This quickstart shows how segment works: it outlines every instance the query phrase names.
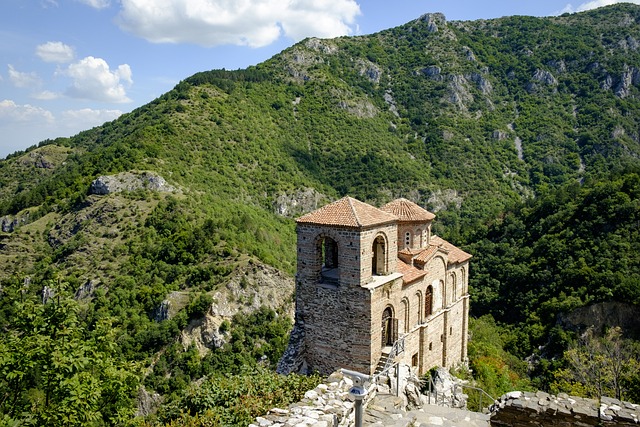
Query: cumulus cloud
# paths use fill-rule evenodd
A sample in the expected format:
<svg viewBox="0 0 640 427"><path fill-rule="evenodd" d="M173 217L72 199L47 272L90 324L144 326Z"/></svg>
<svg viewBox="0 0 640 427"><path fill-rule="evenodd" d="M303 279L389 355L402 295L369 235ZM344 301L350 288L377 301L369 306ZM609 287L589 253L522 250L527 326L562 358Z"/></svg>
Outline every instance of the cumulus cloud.
<svg viewBox="0 0 640 427"><path fill-rule="evenodd" d="M70 65L64 73L73 79L72 85L67 89L66 94L70 97L114 103L123 103L132 101L127 97L125 86L133 84L132 79L131 70L128 64L119 65L117 69L112 71L107 62L103 59L90 56Z"/></svg>
<svg viewBox="0 0 640 427"><path fill-rule="evenodd" d="M625 2L629 3L640 4L640 0L593 0L581 4L575 8L571 4L567 4L562 10L558 12L559 14L563 13L567 13L580 12L614 4Z"/></svg>
<svg viewBox="0 0 640 427"><path fill-rule="evenodd" d="M297 41L307 36L334 37L353 33L351 26L360 10L355 0L292 0L288 1L276 0L121 0L122 9L118 19L119 27L155 43L191 43L209 47L226 44L243 45L258 47L269 45L278 39L283 34Z"/></svg>
<svg viewBox="0 0 640 427"><path fill-rule="evenodd" d="M73 110L66 110L61 113L61 118L64 123L66 123L75 129L86 129L100 125L108 121L114 120L124 113L120 110L102 109L98 110L86 108L85 109Z"/></svg>
<svg viewBox="0 0 640 427"><path fill-rule="evenodd" d="M32 95L33 98L39 100L47 100L45 101L57 99L61 97L62 96L58 93L46 90L39 92Z"/></svg>
<svg viewBox="0 0 640 427"><path fill-rule="evenodd" d="M50 42L52 41L36 46L36 55L42 60L46 62L63 63L67 63L72 62L75 56L74 50L72 47L60 42Z"/></svg>
<svg viewBox="0 0 640 427"><path fill-rule="evenodd" d="M50 111L28 104L20 105L15 103L14 101L5 99L5 100L0 101L0 122L39 122L43 121L47 123L54 123L54 116Z"/></svg>
<svg viewBox="0 0 640 427"><path fill-rule="evenodd" d="M41 81L36 73L29 73L17 71L10 63L8 66L8 72L9 78L13 85L19 88L32 88L40 85Z"/></svg>
<svg viewBox="0 0 640 427"><path fill-rule="evenodd" d="M85 4L96 9L102 9L106 8L110 6L110 0L76 0L81 3Z"/></svg>

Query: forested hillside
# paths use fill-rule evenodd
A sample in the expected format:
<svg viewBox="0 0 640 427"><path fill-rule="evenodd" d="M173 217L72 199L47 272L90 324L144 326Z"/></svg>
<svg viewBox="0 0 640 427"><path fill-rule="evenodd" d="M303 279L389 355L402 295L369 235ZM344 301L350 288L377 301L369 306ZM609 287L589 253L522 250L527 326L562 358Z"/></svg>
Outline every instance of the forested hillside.
<svg viewBox="0 0 640 427"><path fill-rule="evenodd" d="M347 194L377 206L403 196L438 214L434 231L474 255L471 277L472 311L475 316L470 354L476 376L496 393L518 386L580 390L567 372L576 331L558 326L558 316L595 303L624 302L636 308L640 301L639 242L640 178L640 6L620 4L587 12L548 18L514 17L468 22L449 22L440 14L428 14L399 27L366 36L304 40L265 62L242 71L208 70L186 78L170 92L118 119L72 137L48 140L0 161L0 327L0 407L5 425L22 418L35 425L116 425L132 419L137 401L151 401L154 391L165 398L158 413L140 423L198 422L199 416L222 423L245 423L251 413L215 409L244 387L247 372L263 379L259 393L295 400L296 391L282 397L276 390L305 388L311 382L301 379L280 379L268 372L283 351L289 330L295 260L294 217ZM627 375L627 398L640 399L636 371ZM221 386L236 390L214 397ZM189 384L203 377L201 388ZM121 187L102 190L117 181Z"/></svg>

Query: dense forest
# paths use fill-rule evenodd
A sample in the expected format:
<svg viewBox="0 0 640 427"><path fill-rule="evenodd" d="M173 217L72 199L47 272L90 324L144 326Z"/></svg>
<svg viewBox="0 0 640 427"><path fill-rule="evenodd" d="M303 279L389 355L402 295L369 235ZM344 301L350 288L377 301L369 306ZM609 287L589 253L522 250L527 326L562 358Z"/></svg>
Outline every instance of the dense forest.
<svg viewBox="0 0 640 427"><path fill-rule="evenodd" d="M172 91L118 119L69 138L45 140L0 162L0 425L122 425L155 426L244 425L270 407L297 400L321 378L277 375L272 371L286 345L292 320L295 226L293 218L347 194L377 206L403 196L437 214L434 232L474 255L471 266L470 371L458 371L494 396L515 389L538 389L589 396L605 394L640 403L638 304L640 295L640 6L620 4L581 13L546 18L518 17L450 23L441 14L428 14L404 25L367 36L303 40L263 63L244 70L207 70L184 79ZM125 190L97 191L96 180L137 181Z"/></svg>

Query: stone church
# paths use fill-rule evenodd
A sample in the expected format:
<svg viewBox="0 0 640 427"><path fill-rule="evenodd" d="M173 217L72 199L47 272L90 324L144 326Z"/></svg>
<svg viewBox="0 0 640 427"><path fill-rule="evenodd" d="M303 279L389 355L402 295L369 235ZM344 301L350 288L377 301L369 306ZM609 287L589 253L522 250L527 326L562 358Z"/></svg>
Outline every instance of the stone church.
<svg viewBox="0 0 640 427"><path fill-rule="evenodd" d="M301 371L327 373L343 367L373 375L390 353L394 360L413 366L420 375L435 366L450 367L466 362L469 301L468 288L469 261L472 256L430 232L435 215L407 199L397 199L378 209L348 196L297 219L296 319L289 346L280 363L279 372Z"/></svg>

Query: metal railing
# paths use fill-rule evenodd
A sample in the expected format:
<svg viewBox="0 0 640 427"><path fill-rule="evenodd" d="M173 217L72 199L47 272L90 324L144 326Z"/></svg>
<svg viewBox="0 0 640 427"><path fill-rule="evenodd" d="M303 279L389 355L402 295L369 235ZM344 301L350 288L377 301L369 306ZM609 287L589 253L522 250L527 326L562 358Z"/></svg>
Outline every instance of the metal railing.
<svg viewBox="0 0 640 427"><path fill-rule="evenodd" d="M387 356L387 359L384 366L382 370L373 377L373 381L377 381L379 377L387 373L395 364L394 360L397 355L404 352L405 346L404 337L401 337L392 345L391 350Z"/></svg>

